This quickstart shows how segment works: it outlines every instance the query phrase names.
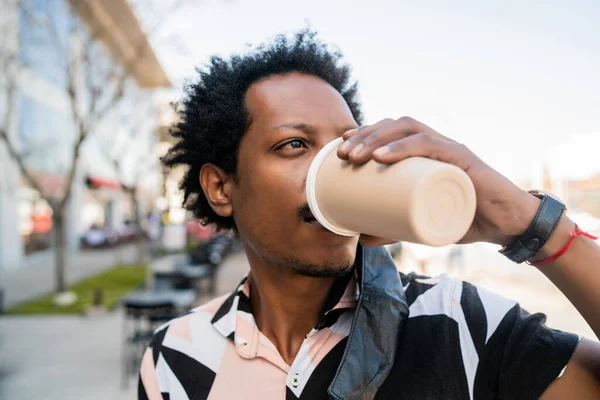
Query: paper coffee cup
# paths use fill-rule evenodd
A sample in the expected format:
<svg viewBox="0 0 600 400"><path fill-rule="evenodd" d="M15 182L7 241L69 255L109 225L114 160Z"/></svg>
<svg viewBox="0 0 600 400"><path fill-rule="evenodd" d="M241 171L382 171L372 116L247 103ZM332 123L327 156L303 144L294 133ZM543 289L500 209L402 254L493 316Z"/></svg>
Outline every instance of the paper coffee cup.
<svg viewBox="0 0 600 400"><path fill-rule="evenodd" d="M442 246L458 242L467 232L474 218L476 207L476 199L474 187L468 175L461 169L453 165L421 157L412 157L390 165L380 164L372 160L361 166L356 166L338 158L336 150L343 140L339 138L325 145L312 162L307 176L306 191L309 207L319 223L330 231L343 236L354 236L362 233L398 241L405 241L433 246Z"/></svg>

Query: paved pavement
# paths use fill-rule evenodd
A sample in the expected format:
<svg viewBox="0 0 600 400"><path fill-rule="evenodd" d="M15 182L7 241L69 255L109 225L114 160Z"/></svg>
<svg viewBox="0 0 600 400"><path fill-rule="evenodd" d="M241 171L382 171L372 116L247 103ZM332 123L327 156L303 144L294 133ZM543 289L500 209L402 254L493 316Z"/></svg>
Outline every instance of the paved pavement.
<svg viewBox="0 0 600 400"><path fill-rule="evenodd" d="M0 317L0 399L13 400L44 399L48 400L111 399L120 400L136 398L137 383L136 378L132 378L127 389L121 389L120 357L123 322L123 316L119 311L101 317ZM564 296L534 268L526 266L516 266L506 261L489 246L469 246L465 251L465 269L461 271L449 271L453 274L520 302L527 309L532 312L541 311L547 313L549 326L594 338L591 330ZM217 295L228 293L235 288L247 271L248 263L243 252L229 256L220 268L217 283ZM433 275L446 272L446 255L439 253L432 261L429 273ZM407 250L397 263L400 270L414 269L415 264ZM177 255L157 260L154 267L161 270L176 260Z"/></svg>
<svg viewBox="0 0 600 400"><path fill-rule="evenodd" d="M64 317L0 317L0 399L5 400L81 400L112 399L116 400L137 398L137 377L130 379L127 389L121 389L121 345L124 320L121 312L114 312L103 316L91 317L68 316ZM234 290L247 271L248 264L244 253L237 253L229 256L220 267L216 289L218 296ZM156 268L163 268L179 257L171 256L156 261Z"/></svg>
<svg viewBox="0 0 600 400"><path fill-rule="evenodd" d="M15 305L53 291L55 287L54 271L54 255L51 250L26 257L24 264L21 268L1 274L0 286L4 289L4 308L7 309ZM81 280L88 276L94 275L116 264L134 262L136 258L136 249L134 244L109 249L93 250L81 250L69 255L66 270L66 277L68 284Z"/></svg>
<svg viewBox="0 0 600 400"><path fill-rule="evenodd" d="M75 317L0 317L0 399L12 400L45 399L51 400L84 399L134 399L135 392L132 386L121 394L119 390L120 376L121 313L115 313L100 317L91 318Z"/></svg>

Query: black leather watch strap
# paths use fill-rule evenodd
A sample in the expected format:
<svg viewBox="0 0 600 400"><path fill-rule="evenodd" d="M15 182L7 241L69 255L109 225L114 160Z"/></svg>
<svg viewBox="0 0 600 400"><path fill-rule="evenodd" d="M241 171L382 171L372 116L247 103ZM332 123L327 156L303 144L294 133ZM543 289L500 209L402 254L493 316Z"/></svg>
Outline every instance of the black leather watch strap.
<svg viewBox="0 0 600 400"><path fill-rule="evenodd" d="M521 263L535 256L548 240L556 228L565 210L565 205L547 194L532 194L542 200L541 204L535 217L523 235L510 244L502 248L499 252L511 260L517 263Z"/></svg>

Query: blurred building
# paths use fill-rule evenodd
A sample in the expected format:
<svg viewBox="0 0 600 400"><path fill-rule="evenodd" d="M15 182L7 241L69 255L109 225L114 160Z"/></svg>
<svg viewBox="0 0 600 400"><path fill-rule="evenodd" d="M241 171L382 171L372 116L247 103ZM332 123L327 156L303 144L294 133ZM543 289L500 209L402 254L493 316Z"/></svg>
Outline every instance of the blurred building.
<svg viewBox="0 0 600 400"><path fill-rule="evenodd" d="M1 20L14 22L14 29L3 39L4 45L15 47L21 64L16 95L12 100L0 99L0 113L11 111L13 116L8 134L20 149L28 154L26 162L45 193L59 192L65 189L75 137L63 66L68 62L69 56L66 52L56 51L56 46L48 36L50 31L68 45L70 22L99 28L97 37L104 50L96 62L118 65L131 74L126 83L129 93L134 93L135 102L122 105L98 124L98 129L83 145L67 211L67 241L70 252L78 248L81 235L92 225L111 227L118 231L125 220L132 218L133 207L121 188L122 179L103 151L107 143L126 141L135 136L134 154L155 154L161 124L168 124L158 116L161 102L156 93L169 85L169 81L154 53L143 30L126 0L1 0ZM0 271L19 267L27 254L53 247L51 210L38 192L27 183L6 151L4 144L0 144ZM162 195L162 179L160 169L156 163L156 174L144 174L144 181L132 181L136 186L142 214L149 212L156 206L156 199ZM135 156L128 152L122 165L125 176L132 180L139 163ZM47 24L43 27L32 23L28 13L42 14ZM131 127L121 123L123 114L135 122L136 135L129 133ZM132 56L141 45L140 60L130 63ZM66 46L67 51L74 51Z"/></svg>
<svg viewBox="0 0 600 400"><path fill-rule="evenodd" d="M539 187L556 195L566 203L571 212L580 213L585 213L600 219L600 175L593 176L585 179L571 179L563 178L551 173L547 165L543 165L541 175L541 184L533 187Z"/></svg>
<svg viewBox="0 0 600 400"><path fill-rule="evenodd" d="M600 175L598 174L589 178L581 179L573 179L563 178L556 174L552 174L550 168L545 164L541 164L539 171L533 183L525 181L520 185L523 189L535 188L539 188L547 191L559 197L567 206L571 218L583 228L588 230L595 234L600 234Z"/></svg>
<svg viewBox="0 0 600 400"><path fill-rule="evenodd" d="M162 247L167 250L178 250L182 248L186 245L186 224L187 216L185 211L182 206L183 198L183 194L179 188L179 184L183 177L185 171L184 167L168 168L162 166L163 180L162 194L159 200L158 208L160 212L163 229L162 242ZM165 101L159 111L160 120L158 134L157 153L163 156L175 142L174 138L170 135L169 131L178 118L174 110L170 105L166 106L167 102Z"/></svg>
<svg viewBox="0 0 600 400"><path fill-rule="evenodd" d="M600 219L600 175L599 175L592 178L576 180L570 180L566 182L566 186L568 194L569 201L568 203L569 207L580 212L588 213L596 218Z"/></svg>

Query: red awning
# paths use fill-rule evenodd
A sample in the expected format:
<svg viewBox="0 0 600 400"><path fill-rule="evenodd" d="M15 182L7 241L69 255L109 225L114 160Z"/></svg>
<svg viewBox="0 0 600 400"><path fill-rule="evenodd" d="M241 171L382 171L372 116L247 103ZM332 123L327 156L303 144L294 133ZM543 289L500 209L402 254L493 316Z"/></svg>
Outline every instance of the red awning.
<svg viewBox="0 0 600 400"><path fill-rule="evenodd" d="M91 188L103 188L120 189L122 185L118 182L102 178L90 176L89 175L86 179L86 184Z"/></svg>

